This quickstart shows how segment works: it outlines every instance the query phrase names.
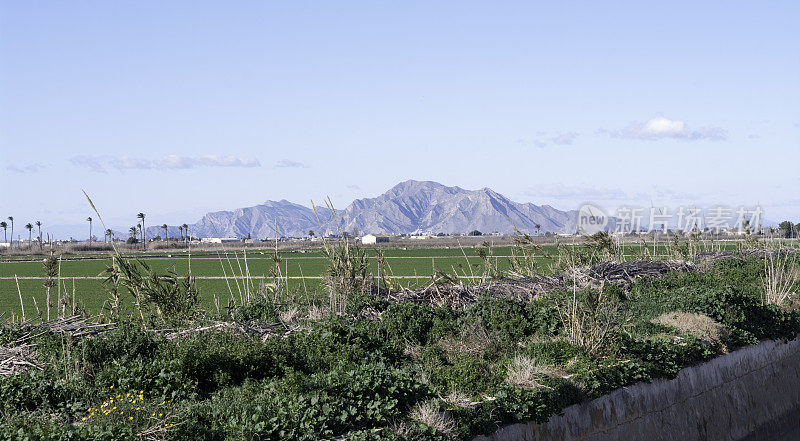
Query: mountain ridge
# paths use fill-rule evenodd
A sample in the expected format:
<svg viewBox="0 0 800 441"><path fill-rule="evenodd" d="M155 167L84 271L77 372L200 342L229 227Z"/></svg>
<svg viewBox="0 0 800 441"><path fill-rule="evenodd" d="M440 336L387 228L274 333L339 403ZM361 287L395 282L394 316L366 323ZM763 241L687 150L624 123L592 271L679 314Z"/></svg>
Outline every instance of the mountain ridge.
<svg viewBox="0 0 800 441"><path fill-rule="evenodd" d="M529 233L570 233L576 230L577 211L560 211L549 205L515 202L488 187L477 190L466 190L457 186L449 187L434 181L407 180L399 183L377 197L356 199L343 209L336 211L336 216L326 207L316 207L316 214L314 209L285 200L275 201L269 200L254 206L206 213L199 221L189 226L193 237L249 237L262 239L278 237L307 237L311 230L317 235L339 234L345 232L359 234L378 233L395 235L417 233L465 233L475 230L508 234L518 231ZM163 234L163 228L150 225L147 229L148 238ZM168 229L171 237L179 230L171 225Z"/></svg>

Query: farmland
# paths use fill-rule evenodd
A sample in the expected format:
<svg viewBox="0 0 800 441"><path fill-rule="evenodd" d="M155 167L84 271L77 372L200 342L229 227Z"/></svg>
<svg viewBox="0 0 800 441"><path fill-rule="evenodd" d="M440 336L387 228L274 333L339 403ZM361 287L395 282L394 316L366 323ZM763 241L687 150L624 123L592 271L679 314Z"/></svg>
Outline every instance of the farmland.
<svg viewBox="0 0 800 441"><path fill-rule="evenodd" d="M271 281L276 271L289 292L302 293L320 291L320 281L328 264L325 255L319 250L280 251L277 269L273 250L233 250L229 249L213 252L190 253L186 251L174 253L141 253L131 255L158 272L172 271L183 276L190 272L196 277L203 305L210 308L214 305L214 295L225 305L232 296L236 296L246 277L257 286L263 281ZM391 276L404 286L413 288L429 279L434 269L460 275L467 284L470 279L481 276L485 263L474 248L417 248L413 249L386 249L385 254ZM18 283L28 315L36 314L33 297L39 305L44 305L42 256L18 256L0 262L0 311L13 311L19 315ZM63 255L60 264L60 290L71 297L74 288L76 300L90 312L99 310L106 298L103 285L104 273L112 261L106 254L88 255ZM508 269L511 247L491 248L493 264L502 270ZM375 249L367 250L369 258L369 271L373 274L379 273ZM544 265L549 261L542 256L539 261Z"/></svg>
<svg viewBox="0 0 800 441"><path fill-rule="evenodd" d="M320 284L329 262L321 249L279 250L277 266L273 249L239 249L229 246L219 250L192 252L186 249L161 252L128 252L125 256L145 263L158 273L174 272L179 275L191 274L196 278L202 306L209 309L227 305L229 301L239 297L246 278L256 288L263 283L274 281L276 273L285 293L310 303L322 288ZM387 262L386 275L396 283L408 288L415 288L430 282L432 276L436 271L454 275L463 283L470 283L483 277L488 264L501 275L510 268L512 258L521 254L517 246L494 246L487 242L484 246L446 247L388 247L381 250ZM98 313L108 298L104 287L105 271L111 263L108 253L61 254L59 265L58 287L54 294L74 298L77 305L88 313ZM8 256L0 259L0 310L20 315L20 293L26 316L34 315L45 306L44 272L42 264L43 254ZM626 260L675 254L669 242L648 243L634 242L624 246L621 250ZM539 272L550 273L559 244L544 244L536 248L533 259ZM696 246L699 251L735 249L741 244L737 242L703 241ZM370 248L365 250L369 265L368 272L378 277L378 249Z"/></svg>

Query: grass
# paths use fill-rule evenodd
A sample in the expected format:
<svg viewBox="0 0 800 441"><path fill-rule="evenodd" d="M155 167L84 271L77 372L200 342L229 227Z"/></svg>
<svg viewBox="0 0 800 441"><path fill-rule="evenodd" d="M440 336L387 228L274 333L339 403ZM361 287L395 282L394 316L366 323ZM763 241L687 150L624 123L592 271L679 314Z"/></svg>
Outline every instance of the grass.
<svg viewBox="0 0 800 441"><path fill-rule="evenodd" d="M720 343L729 336L724 327L706 315L681 311L676 311L663 314L653 320L653 323L674 327L678 333L691 334L695 335L702 340L715 343Z"/></svg>
<svg viewBox="0 0 800 441"><path fill-rule="evenodd" d="M391 249L384 252L394 280L405 286L414 287L429 279L433 268L450 273L455 272L463 277L475 272L480 273L485 262L472 250L466 250L468 257L464 257L461 250L432 249L398 250ZM72 294L74 284L77 301L90 312L98 312L107 297L102 284L105 269L112 263L108 256L63 256L60 265L60 278L61 290ZM238 296L236 284L233 280L226 281L225 277L231 278L232 274L241 275L239 265L243 263L243 252L228 252L219 256L210 254L191 255L192 275L196 277L202 305L207 308L215 308L215 296L224 306L233 295ZM45 275L41 260L30 261L15 260L0 261L0 311L12 311L19 315L19 305L16 275L25 299L26 314L36 313L30 297L35 297L39 305L44 305L43 297L46 290L43 284ZM319 290L328 264L327 258L317 250L305 253L281 253L280 271L282 277L288 277L288 290L297 295ZM179 274L187 274L189 267L189 256L181 253L170 256L147 254L139 258L156 271L173 271ZM247 263L250 275L257 280L269 280L275 264L271 255L248 252ZM378 260L373 250L367 250L368 271L372 274L378 274ZM509 264L506 258L498 258L499 265L504 268ZM40 279L24 279L32 276Z"/></svg>
<svg viewBox="0 0 800 441"><path fill-rule="evenodd" d="M492 247L489 253L483 247L471 248L403 248L365 249L369 273L378 276L380 251L393 281L407 287L416 287L429 281L434 270L456 275L468 282L470 277L479 277L486 267L486 257L488 253L493 271L504 272L512 268L512 255L519 255L519 248L510 246ZM224 250L219 252L205 251L191 254L192 275L197 277L201 305L207 309L216 309L217 304L224 306L234 297L238 297L236 282L223 279L233 274L241 275L237 261L240 265L245 253L241 250ZM23 294L27 316L36 312L32 297L43 310L45 290L42 280L27 280L26 277L44 278L43 255L34 254L26 256L17 255L0 258L0 312L20 313L17 281ZM99 312L107 298L101 279L111 260L107 253L61 254L60 269L60 289L71 296L74 286L76 301L90 313ZM301 297L310 292L319 291L329 261L323 249L280 251L280 276L287 277L288 293ZM190 263L188 254L185 250L160 252L128 253L122 255L140 259L156 271L173 271L179 274L187 274ZM247 262L250 276L258 280L270 280L274 265L272 250L247 250ZM537 250L534 259L538 272L548 273L555 260L545 256L557 254L557 245L543 245ZM624 257L629 260L640 258L645 253L653 254L653 244L626 244ZM670 243L658 243L655 247L656 254L666 256L670 253ZM727 244L724 248L733 249L736 244Z"/></svg>
<svg viewBox="0 0 800 441"><path fill-rule="evenodd" d="M518 387L527 388L539 388L544 387L542 383L547 378L555 375L554 369L529 356L518 354L512 360L508 367L507 374L505 381L510 384Z"/></svg>

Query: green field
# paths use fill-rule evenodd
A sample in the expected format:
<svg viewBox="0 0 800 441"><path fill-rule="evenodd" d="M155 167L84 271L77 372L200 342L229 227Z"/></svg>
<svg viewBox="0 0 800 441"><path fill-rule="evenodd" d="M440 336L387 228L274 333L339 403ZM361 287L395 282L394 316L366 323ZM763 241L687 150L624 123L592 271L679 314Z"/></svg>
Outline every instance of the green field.
<svg viewBox="0 0 800 441"><path fill-rule="evenodd" d="M271 279L275 265L272 250L228 251L192 253L182 251L141 253L129 256L141 260L159 272L173 271L180 275L187 274L191 265L191 274L196 277L202 303L207 308L214 308L217 300L224 307L231 297L237 298L244 287L243 276L250 275L254 287L266 279ZM484 261L479 255L479 248L388 248L384 253L395 282L412 288L427 283L435 270L458 275L466 284L482 275L485 265ZM36 305L43 310L45 302L44 273L40 254L26 257L15 256L0 260L0 312L20 313L20 293L28 316L36 314ZM103 285L103 274L111 259L105 254L65 255L60 262L60 287L51 291L51 298L56 299L59 294L73 298L90 313L98 312L108 298ZM321 291L320 282L328 263L321 250L280 251L280 274L283 279L284 288L290 295ZM502 272L509 268L511 255L519 251L510 246L491 247L492 264ZM625 250L625 259L636 259L643 248L638 244L627 244ZM378 262L375 249L366 249L372 274L378 274ZM536 259L538 271L547 272L552 261L542 256ZM542 246L541 253L557 253L556 245ZM656 244L656 254L668 253L666 244ZM652 243L647 250L653 252ZM723 248L730 248L736 245L728 245Z"/></svg>
<svg viewBox="0 0 800 441"><path fill-rule="evenodd" d="M208 308L215 307L215 296L224 307L232 295L237 298L244 285L243 276L249 275L255 287L263 280L271 281L275 266L272 251L229 251L217 253L192 253L180 252L168 254L146 254L134 256L159 272L173 271L181 275L188 273L190 266L192 275L196 277L203 305ZM472 248L458 249L388 249L385 253L389 267L396 280L404 286L416 287L429 279L434 269L468 278L481 275L485 263ZM0 312L9 311L19 314L21 293L27 315L36 314L36 304L42 309L45 302L44 273L40 255L25 259L16 258L0 261ZM77 302L91 312L99 311L108 297L104 291L103 274L111 259L104 255L74 256L63 255L60 264L60 293L70 298L74 295ZM296 252L280 252L280 274L290 293L300 293L320 291L320 282L328 263L321 251ZM491 260L502 269L508 268L510 247L499 247L491 250L497 257ZM367 250L372 275L378 273L378 264L374 250ZM59 290L54 288L50 298L57 298Z"/></svg>

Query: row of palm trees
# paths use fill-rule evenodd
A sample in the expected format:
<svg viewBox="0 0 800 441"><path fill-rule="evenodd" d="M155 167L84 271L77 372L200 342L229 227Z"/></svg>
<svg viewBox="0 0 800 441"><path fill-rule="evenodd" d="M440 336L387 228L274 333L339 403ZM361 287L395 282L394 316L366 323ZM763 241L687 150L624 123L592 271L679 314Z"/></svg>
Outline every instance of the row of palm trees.
<svg viewBox="0 0 800 441"><path fill-rule="evenodd" d="M129 229L130 238L135 238L143 243L143 247L146 248L146 229L145 224L146 214L139 212L136 217L141 221ZM180 233L180 240L182 241L188 239L188 232L189 228L187 224L183 224L178 226ZM164 229L164 240L169 240L168 231L168 224L163 224L159 227ZM113 232L107 229L106 233L111 234L113 239ZM91 218L89 218L90 224L91 226Z"/></svg>
<svg viewBox="0 0 800 441"><path fill-rule="evenodd" d="M9 225L6 221L0 221L0 226L3 230L4 236L4 242L9 243L9 248L13 248L14 226L14 217L10 215L7 219L10 221L11 235L11 242L8 241L7 232ZM42 222L37 221L33 224L29 223L26 224L25 227L29 232L29 243L32 247L32 229L34 228L34 224L38 228L38 237L40 246L42 242L41 229Z"/></svg>
<svg viewBox="0 0 800 441"><path fill-rule="evenodd" d="M140 212L136 215L140 222L136 225L130 228L131 237L138 238L141 234L141 240L146 248L145 214ZM4 238L4 242L9 243L9 248L13 248L14 226L14 217L9 215L8 222L0 220L0 226L3 230ZM32 247L32 230L35 225L38 229L38 236L40 247L42 243L41 220L34 223L28 223L24 226L29 232L29 243ZM189 228L187 224L183 224L178 227L181 235L180 240L188 239L188 230ZM93 242L93 217L86 217L89 224L89 242ZM104 240L114 240L114 234L111 229L104 230ZM160 226L165 230L165 240L168 240L168 227L166 223ZM11 242L8 241L8 230L10 226L11 232Z"/></svg>

